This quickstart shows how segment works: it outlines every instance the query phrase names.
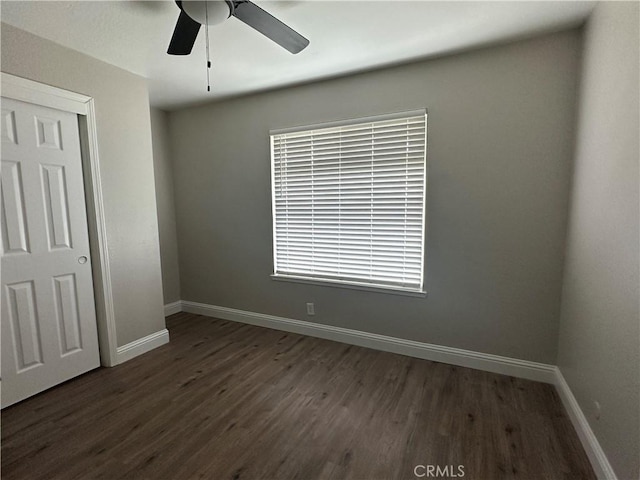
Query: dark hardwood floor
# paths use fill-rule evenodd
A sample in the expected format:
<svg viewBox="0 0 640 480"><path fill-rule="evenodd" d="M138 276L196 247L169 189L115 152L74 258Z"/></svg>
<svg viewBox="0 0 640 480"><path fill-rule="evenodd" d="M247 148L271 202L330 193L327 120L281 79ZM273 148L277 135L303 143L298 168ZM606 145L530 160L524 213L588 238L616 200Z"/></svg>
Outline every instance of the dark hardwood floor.
<svg viewBox="0 0 640 480"><path fill-rule="evenodd" d="M288 333L182 313L168 318L171 343L113 369L101 368L2 411L2 479L189 479L415 479L414 468L426 476L430 464L452 477L463 472L465 479L595 479L583 450L552 386Z"/></svg>

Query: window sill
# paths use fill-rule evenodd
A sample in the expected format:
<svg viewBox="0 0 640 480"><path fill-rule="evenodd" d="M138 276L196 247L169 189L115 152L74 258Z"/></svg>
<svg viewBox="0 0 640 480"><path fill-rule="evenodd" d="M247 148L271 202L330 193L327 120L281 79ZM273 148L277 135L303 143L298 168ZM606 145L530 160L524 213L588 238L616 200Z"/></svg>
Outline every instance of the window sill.
<svg viewBox="0 0 640 480"><path fill-rule="evenodd" d="M401 289L400 287L391 287L375 286L353 282L347 282L326 280L312 279L288 275L274 274L270 274L273 280L286 282L299 283L322 286L337 288L342 288L360 290L395 295L426 298L427 291Z"/></svg>

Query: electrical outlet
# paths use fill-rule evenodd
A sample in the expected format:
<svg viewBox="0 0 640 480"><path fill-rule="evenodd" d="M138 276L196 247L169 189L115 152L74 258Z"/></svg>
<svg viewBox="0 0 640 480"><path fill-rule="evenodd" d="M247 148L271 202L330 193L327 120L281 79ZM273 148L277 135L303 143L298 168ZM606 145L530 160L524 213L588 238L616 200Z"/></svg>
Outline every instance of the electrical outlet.
<svg viewBox="0 0 640 480"><path fill-rule="evenodd" d="M314 303L306 303L307 313L307 315L311 316L315 315L315 312Z"/></svg>
<svg viewBox="0 0 640 480"><path fill-rule="evenodd" d="M599 420L601 416L601 406L598 401L594 401L595 412L595 416L596 420Z"/></svg>

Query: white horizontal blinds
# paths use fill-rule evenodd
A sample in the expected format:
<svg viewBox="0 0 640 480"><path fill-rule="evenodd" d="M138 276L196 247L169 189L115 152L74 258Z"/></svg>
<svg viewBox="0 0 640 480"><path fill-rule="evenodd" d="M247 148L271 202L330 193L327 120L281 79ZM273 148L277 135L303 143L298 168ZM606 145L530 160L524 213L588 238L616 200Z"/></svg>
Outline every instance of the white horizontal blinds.
<svg viewBox="0 0 640 480"><path fill-rule="evenodd" d="M413 113L409 116L272 135L274 237L275 274L418 290L422 288L425 180L426 115Z"/></svg>

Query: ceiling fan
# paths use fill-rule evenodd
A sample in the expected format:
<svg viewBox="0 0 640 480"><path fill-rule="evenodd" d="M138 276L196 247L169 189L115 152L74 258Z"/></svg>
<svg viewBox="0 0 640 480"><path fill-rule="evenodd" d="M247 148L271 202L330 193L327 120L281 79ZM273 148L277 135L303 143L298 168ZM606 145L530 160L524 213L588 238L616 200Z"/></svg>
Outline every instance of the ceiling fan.
<svg viewBox="0 0 640 480"><path fill-rule="evenodd" d="M167 53L173 55L186 55L190 54L201 26L214 25L222 22L232 16L243 22L294 54L299 53L310 43L307 39L255 4L246 0L175 0L180 12Z"/></svg>

